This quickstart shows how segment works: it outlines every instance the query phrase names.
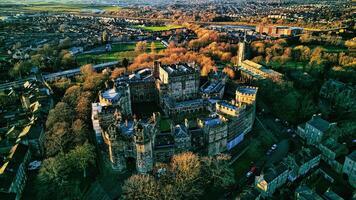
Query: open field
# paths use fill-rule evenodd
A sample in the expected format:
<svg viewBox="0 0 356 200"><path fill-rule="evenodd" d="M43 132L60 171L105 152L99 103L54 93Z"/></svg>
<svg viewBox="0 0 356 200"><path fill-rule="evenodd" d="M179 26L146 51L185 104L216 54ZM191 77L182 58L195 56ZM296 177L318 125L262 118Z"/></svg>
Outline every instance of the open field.
<svg viewBox="0 0 356 200"><path fill-rule="evenodd" d="M150 32L160 31L164 31L180 28L182 28L182 26L178 25L173 25L157 26L145 26L142 25L138 26L134 26L134 28L142 29L146 31L152 31Z"/></svg>
<svg viewBox="0 0 356 200"><path fill-rule="evenodd" d="M137 56L137 53L134 51L135 47L135 43L121 43L119 44L113 44L112 47L112 51L110 52L85 54L82 54L76 57L77 61L80 65L82 65L90 63L101 63L114 61L121 60L125 58L132 60ZM156 50L164 49L164 47L162 43L157 41L155 42L156 48ZM150 43L147 44L148 48L147 51L149 52Z"/></svg>
<svg viewBox="0 0 356 200"><path fill-rule="evenodd" d="M23 5L11 5L4 6L4 10L6 6L6 8L11 10L24 11L46 12L62 12L81 13L93 13L108 12L117 11L121 9L120 7L116 6L105 6L95 5L73 4L69 4L47 3L35 3L37 4Z"/></svg>

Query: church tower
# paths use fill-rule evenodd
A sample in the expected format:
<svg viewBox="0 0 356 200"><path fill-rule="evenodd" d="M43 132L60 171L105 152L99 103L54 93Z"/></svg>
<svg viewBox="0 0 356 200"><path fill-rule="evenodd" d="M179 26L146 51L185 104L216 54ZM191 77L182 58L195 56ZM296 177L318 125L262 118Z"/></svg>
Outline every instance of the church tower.
<svg viewBox="0 0 356 200"><path fill-rule="evenodd" d="M152 170L153 168L153 159L152 144L151 133L150 135L148 124L141 124L139 121L135 126L135 132L134 139L136 147L136 168L139 173L146 173Z"/></svg>
<svg viewBox="0 0 356 200"><path fill-rule="evenodd" d="M239 42L238 45L238 52L237 57L238 55L238 60L237 64L239 68L240 67L243 60L245 60L245 41L241 41L243 42Z"/></svg>

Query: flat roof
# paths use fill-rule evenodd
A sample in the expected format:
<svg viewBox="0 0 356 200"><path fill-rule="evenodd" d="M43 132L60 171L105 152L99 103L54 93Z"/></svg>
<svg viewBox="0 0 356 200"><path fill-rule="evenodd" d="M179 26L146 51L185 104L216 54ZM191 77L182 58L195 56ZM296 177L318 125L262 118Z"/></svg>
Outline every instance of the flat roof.
<svg viewBox="0 0 356 200"><path fill-rule="evenodd" d="M222 120L219 118L208 118L204 120L204 124L208 126L212 127L222 124Z"/></svg>
<svg viewBox="0 0 356 200"><path fill-rule="evenodd" d="M103 98L111 100L119 98L120 95L115 88L113 88L108 90L107 90L100 95L103 97Z"/></svg>

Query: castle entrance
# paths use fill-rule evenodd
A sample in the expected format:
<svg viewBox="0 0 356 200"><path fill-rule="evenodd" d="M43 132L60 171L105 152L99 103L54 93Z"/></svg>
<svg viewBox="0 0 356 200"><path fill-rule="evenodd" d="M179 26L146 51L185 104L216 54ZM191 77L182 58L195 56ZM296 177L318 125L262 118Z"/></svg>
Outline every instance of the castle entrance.
<svg viewBox="0 0 356 200"><path fill-rule="evenodd" d="M125 158L126 162L126 166L128 171L133 172L136 170L136 159L132 157L127 157Z"/></svg>

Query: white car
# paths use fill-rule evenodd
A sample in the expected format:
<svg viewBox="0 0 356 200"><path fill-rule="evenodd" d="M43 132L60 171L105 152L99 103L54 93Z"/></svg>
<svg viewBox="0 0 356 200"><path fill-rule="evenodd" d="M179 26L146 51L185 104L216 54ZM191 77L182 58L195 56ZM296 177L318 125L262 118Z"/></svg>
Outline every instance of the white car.
<svg viewBox="0 0 356 200"><path fill-rule="evenodd" d="M246 175L247 179L248 178L254 173L250 171L249 171Z"/></svg>
<svg viewBox="0 0 356 200"><path fill-rule="evenodd" d="M277 144L273 144L271 148L273 150L275 150L277 148Z"/></svg>

